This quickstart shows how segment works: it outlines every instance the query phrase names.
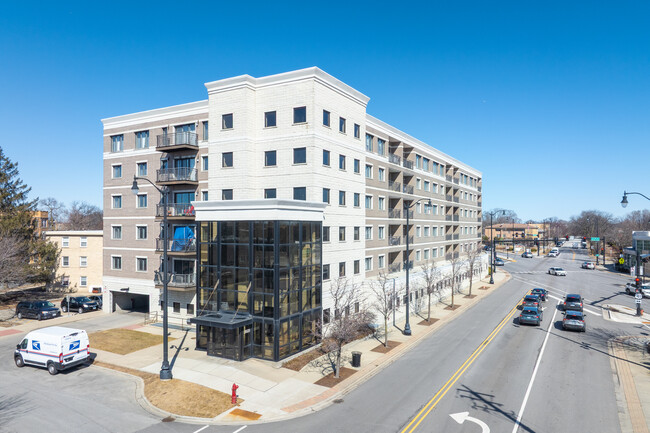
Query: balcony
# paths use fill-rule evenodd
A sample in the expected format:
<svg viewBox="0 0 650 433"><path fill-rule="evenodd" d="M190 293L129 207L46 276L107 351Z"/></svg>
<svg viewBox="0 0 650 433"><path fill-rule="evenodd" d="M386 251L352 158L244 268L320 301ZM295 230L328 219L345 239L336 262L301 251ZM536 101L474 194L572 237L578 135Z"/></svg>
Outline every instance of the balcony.
<svg viewBox="0 0 650 433"><path fill-rule="evenodd" d="M413 261L405 261L404 264L404 269L408 268L407 267L407 265L409 270L413 269Z"/></svg>
<svg viewBox="0 0 650 433"><path fill-rule="evenodd" d="M172 289L176 288L183 289L196 289L196 277L194 273L190 274L180 274L170 273L169 276L168 288ZM162 278L164 274L156 270L154 278L155 284L162 286L164 283Z"/></svg>
<svg viewBox="0 0 650 433"><path fill-rule="evenodd" d="M397 246L401 245L401 236L389 236L388 241L389 245L392 246Z"/></svg>
<svg viewBox="0 0 650 433"><path fill-rule="evenodd" d="M476 220L478 222L482 222L482 217L477 217Z"/></svg>
<svg viewBox="0 0 650 433"><path fill-rule="evenodd" d="M445 178L446 180L451 182L452 180L452 176L450 175L446 175Z"/></svg>
<svg viewBox="0 0 650 433"><path fill-rule="evenodd" d="M414 237L412 236L408 236L408 242L411 244L413 244L414 240ZM406 236L404 236L404 237L406 241Z"/></svg>
<svg viewBox="0 0 650 433"><path fill-rule="evenodd" d="M459 203L459 198L457 197L453 197L453 202L458 203Z"/></svg>
<svg viewBox="0 0 650 433"><path fill-rule="evenodd" d="M198 150L198 137L196 133L192 132L176 132L171 134L163 134L157 136L157 150L168 152L174 150L191 149Z"/></svg>
<svg viewBox="0 0 650 433"><path fill-rule="evenodd" d="M449 202L451 202L453 198L451 195L445 195L445 200Z"/></svg>
<svg viewBox="0 0 650 433"><path fill-rule="evenodd" d="M459 178L455 177L453 179L453 183L458 185L459 183Z"/></svg>
<svg viewBox="0 0 650 433"><path fill-rule="evenodd" d="M452 215L446 215L445 217L445 221L451 221L452 219Z"/></svg>
<svg viewBox="0 0 650 433"><path fill-rule="evenodd" d="M401 183L399 182L393 181L389 181L389 190L400 192L401 188Z"/></svg>
<svg viewBox="0 0 650 433"><path fill-rule="evenodd" d="M402 192L405 193L409 194L413 194L414 190L413 186L403 185Z"/></svg>
<svg viewBox="0 0 650 433"><path fill-rule="evenodd" d="M482 201L478 201L477 204L478 207L481 207L482 205Z"/></svg>
<svg viewBox="0 0 650 433"><path fill-rule="evenodd" d="M167 205L167 217L173 219L184 219L189 218L193 219L195 216L195 211L193 206L189 203L171 203ZM160 218L164 217L164 207L162 204L158 204L156 208L156 217Z"/></svg>
<svg viewBox="0 0 650 433"><path fill-rule="evenodd" d="M400 210L392 209L393 210L389 210L388 215L389 218L401 218L401 214Z"/></svg>
<svg viewBox="0 0 650 433"><path fill-rule="evenodd" d="M477 188L480 193L482 190L482 188L483 187L479 186Z"/></svg>
<svg viewBox="0 0 650 433"><path fill-rule="evenodd" d="M445 240L447 241L452 240L453 235L445 235Z"/></svg>
<svg viewBox="0 0 650 433"><path fill-rule="evenodd" d="M398 262L397 264L390 264L388 267L388 273L393 273L400 272L401 270L401 266Z"/></svg>
<svg viewBox="0 0 650 433"><path fill-rule="evenodd" d="M194 183L198 183L197 178L197 171L195 168L185 167L178 167L174 168L158 169L156 179L157 183L162 184Z"/></svg>
<svg viewBox="0 0 650 433"><path fill-rule="evenodd" d="M458 222L459 220L459 216L457 215L453 215L452 218L452 220Z"/></svg>
<svg viewBox="0 0 650 433"><path fill-rule="evenodd" d="M181 238L179 239L167 239L167 252L170 254L196 254L196 242L195 238ZM156 242L156 251L161 253L164 249L165 245L165 240L157 237Z"/></svg>
<svg viewBox="0 0 650 433"><path fill-rule="evenodd" d="M453 240L459 240L459 236L458 234L454 234L453 236Z"/></svg>
<svg viewBox="0 0 650 433"><path fill-rule="evenodd" d="M408 169L413 169L414 165L415 164L411 161L409 161L405 159L402 162L402 166Z"/></svg>
<svg viewBox="0 0 650 433"><path fill-rule="evenodd" d="M401 158L398 156L393 154L389 154L388 157L389 162L399 165L401 165Z"/></svg>

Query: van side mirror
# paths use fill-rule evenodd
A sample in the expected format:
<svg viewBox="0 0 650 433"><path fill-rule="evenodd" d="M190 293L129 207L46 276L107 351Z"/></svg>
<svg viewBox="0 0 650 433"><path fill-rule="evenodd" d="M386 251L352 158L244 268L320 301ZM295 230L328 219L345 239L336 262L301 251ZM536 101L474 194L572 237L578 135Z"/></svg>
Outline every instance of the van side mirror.
<svg viewBox="0 0 650 433"><path fill-rule="evenodd" d="M17 344L16 347L17 350L19 350L21 345L19 344Z"/></svg>

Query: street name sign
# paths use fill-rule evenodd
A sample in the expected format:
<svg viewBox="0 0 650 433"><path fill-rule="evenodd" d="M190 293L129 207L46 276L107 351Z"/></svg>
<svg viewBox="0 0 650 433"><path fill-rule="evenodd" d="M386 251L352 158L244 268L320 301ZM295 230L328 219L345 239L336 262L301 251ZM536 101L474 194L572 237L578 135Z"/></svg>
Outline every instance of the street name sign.
<svg viewBox="0 0 650 433"><path fill-rule="evenodd" d="M596 242L600 241L600 237L591 237L591 241L596 241Z"/></svg>

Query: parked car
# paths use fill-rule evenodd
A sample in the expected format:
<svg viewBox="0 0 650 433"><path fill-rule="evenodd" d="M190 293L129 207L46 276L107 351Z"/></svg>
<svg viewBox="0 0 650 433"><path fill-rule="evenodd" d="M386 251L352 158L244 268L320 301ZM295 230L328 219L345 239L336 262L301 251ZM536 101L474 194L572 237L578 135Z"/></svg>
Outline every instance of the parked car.
<svg viewBox="0 0 650 433"><path fill-rule="evenodd" d="M533 290L532 288L531 294L539 296L541 300L545 302L548 294L547 290L542 288L534 288Z"/></svg>
<svg viewBox="0 0 650 433"><path fill-rule="evenodd" d="M543 313L541 308L527 306L523 308L521 313L519 317L519 324L532 324L537 326L541 325L543 318Z"/></svg>
<svg viewBox="0 0 650 433"><path fill-rule="evenodd" d="M580 294L567 294L562 304L560 304L563 311L574 310L582 312L583 310L583 302Z"/></svg>
<svg viewBox="0 0 650 433"><path fill-rule="evenodd" d="M103 306L103 295L92 295L88 297L91 300L97 302L99 308L100 310Z"/></svg>
<svg viewBox="0 0 650 433"><path fill-rule="evenodd" d="M566 271L562 268L558 267L550 267L548 271L549 274L559 276L565 276L567 275Z"/></svg>
<svg viewBox="0 0 650 433"><path fill-rule="evenodd" d="M527 306L536 307L540 307L540 304L541 300L538 295L528 294L530 295L526 295L522 301L522 305L521 303L522 308L529 307Z"/></svg>
<svg viewBox="0 0 650 433"><path fill-rule="evenodd" d="M550 251L547 255L547 257L557 257L557 253L551 251L551 253Z"/></svg>
<svg viewBox="0 0 650 433"><path fill-rule="evenodd" d="M57 317L61 315L61 311L52 302L46 301L20 301L16 307L16 315L19 319L26 318L35 318L39 320Z"/></svg>
<svg viewBox="0 0 650 433"><path fill-rule="evenodd" d="M630 282L626 284L625 289L626 293L632 295L636 294L636 285L634 282ZM641 285L641 290L643 297L648 298L650 298L650 285L648 284L645 284Z"/></svg>
<svg viewBox="0 0 650 433"><path fill-rule="evenodd" d="M46 368L51 375L57 374L60 370L64 370L89 361L90 356L88 335L85 330L54 326L40 329L28 333L22 341L16 347L14 354L15 365L20 368L27 364Z"/></svg>
<svg viewBox="0 0 650 433"><path fill-rule="evenodd" d="M505 265L505 261L502 259L498 257L497 257L494 262L495 266L503 266Z"/></svg>
<svg viewBox="0 0 650 433"><path fill-rule="evenodd" d="M569 310L564 313L564 317L562 323L562 328L565 330L574 330L582 332L586 332L585 315L582 311L573 310Z"/></svg>
<svg viewBox="0 0 650 433"><path fill-rule="evenodd" d="M532 252L524 252L521 256L524 258L533 258L533 256Z"/></svg>
<svg viewBox="0 0 650 433"><path fill-rule="evenodd" d="M581 267L584 269L595 269L595 264L592 262L584 262Z"/></svg>
<svg viewBox="0 0 650 433"><path fill-rule="evenodd" d="M67 298L64 298L61 304L61 308L64 312L71 311L76 311L79 313L83 313L87 311L95 311L99 309L97 302L93 301L85 296L78 296L76 297L70 297L70 305L68 306Z"/></svg>

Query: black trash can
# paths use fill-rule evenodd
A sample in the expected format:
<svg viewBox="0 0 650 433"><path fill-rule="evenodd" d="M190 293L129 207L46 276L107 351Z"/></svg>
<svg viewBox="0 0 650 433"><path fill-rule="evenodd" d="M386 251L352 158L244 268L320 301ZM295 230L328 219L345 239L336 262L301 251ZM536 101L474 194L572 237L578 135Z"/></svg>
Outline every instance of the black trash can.
<svg viewBox="0 0 650 433"><path fill-rule="evenodd" d="M358 368L360 367L361 359L361 355L362 353L357 351L353 351L352 354L352 359L351 366L354 367Z"/></svg>

